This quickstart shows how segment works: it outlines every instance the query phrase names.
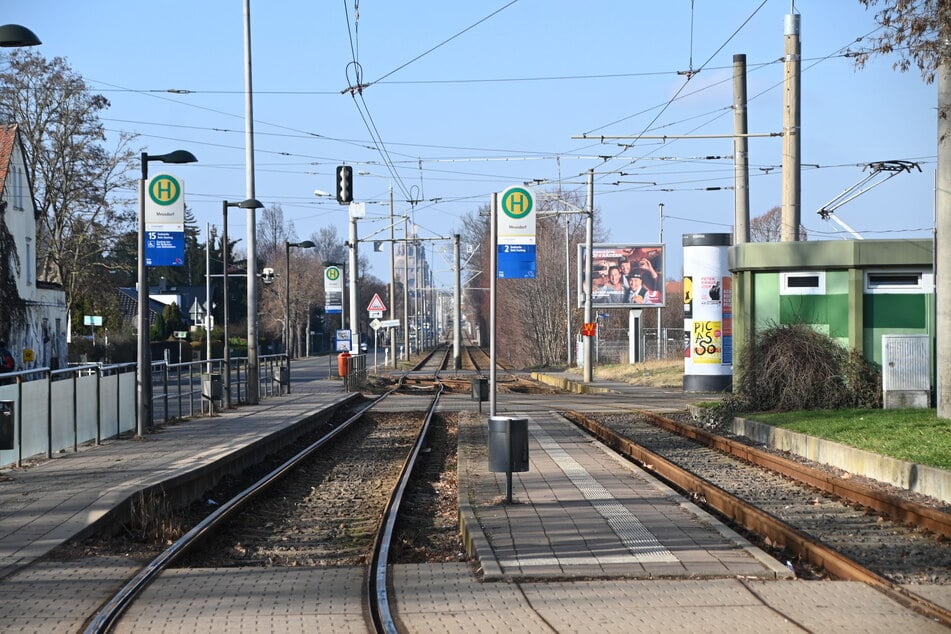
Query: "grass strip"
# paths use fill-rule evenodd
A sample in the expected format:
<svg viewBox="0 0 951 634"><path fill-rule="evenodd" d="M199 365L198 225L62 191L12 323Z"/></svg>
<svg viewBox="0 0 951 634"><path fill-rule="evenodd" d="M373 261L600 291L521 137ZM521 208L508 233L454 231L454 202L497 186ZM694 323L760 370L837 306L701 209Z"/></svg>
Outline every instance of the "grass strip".
<svg viewBox="0 0 951 634"><path fill-rule="evenodd" d="M825 439L899 459L951 471L951 421L937 418L936 409L893 409L885 410L851 409L847 410L816 410L792 412L747 414L743 416L774 426Z"/></svg>

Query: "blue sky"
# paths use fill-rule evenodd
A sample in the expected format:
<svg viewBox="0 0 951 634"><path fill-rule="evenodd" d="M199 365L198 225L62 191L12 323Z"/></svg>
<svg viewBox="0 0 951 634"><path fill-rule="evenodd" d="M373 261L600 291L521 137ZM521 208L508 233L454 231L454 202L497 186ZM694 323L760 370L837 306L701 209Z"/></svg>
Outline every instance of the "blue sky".
<svg viewBox="0 0 951 634"><path fill-rule="evenodd" d="M790 0L672 0L660 3L637 0L471 0L251 1L256 166L255 195L267 205L279 203L301 239L330 224L347 236L346 208L312 195L315 188L333 193L334 166L345 162L354 166L356 198L367 202L369 219L360 223L361 238L386 226L388 190L393 185L397 214L410 214L422 236L449 236L460 228L460 217L489 202L491 192L539 178L585 194L583 172L596 169L596 207L614 242L657 242L663 202L668 278L680 275L680 236L685 233L730 232L734 215L732 161L700 158L733 154L729 139L642 141L625 151L615 142L572 139L580 135L711 135L732 133L732 57L747 54L750 133L778 132L782 129L783 19L791 10ZM245 198L243 0L165 0L161 2L32 0L5 4L2 22L28 25L44 43L37 49L46 57L61 56L113 105L103 116L108 130L138 132L143 150L156 154L189 148L201 162L168 170L185 179L187 201L200 223L220 224L221 201ZM802 82L802 217L812 239L839 239L839 227L818 217L815 211L868 174L862 167L869 162L900 159L918 162L923 170L899 175L842 207L838 216L868 238L929 238L933 221L933 182L936 165L936 87L924 83L917 72L894 72L891 59L875 59L861 71L841 52L876 29L873 16L855 0L801 0ZM781 139L750 139L751 213L754 217L781 203ZM246 235L246 215L233 210L228 231L237 238ZM388 256L372 256L373 275L388 280ZM438 285L451 286L449 267L434 257ZM357 81L370 84L361 95L340 94Z"/></svg>

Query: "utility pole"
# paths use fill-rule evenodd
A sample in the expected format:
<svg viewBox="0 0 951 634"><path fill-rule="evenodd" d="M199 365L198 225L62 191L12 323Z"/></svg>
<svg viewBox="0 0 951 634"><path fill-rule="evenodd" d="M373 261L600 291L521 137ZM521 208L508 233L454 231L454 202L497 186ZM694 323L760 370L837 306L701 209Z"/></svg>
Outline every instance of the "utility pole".
<svg viewBox="0 0 951 634"><path fill-rule="evenodd" d="M360 352L359 348L360 338L358 330L359 324L359 314L357 310L358 295L357 288L358 237L357 218L351 211L350 215L349 232L349 241L350 245L349 260L350 280L350 314L351 348L352 354L357 354Z"/></svg>
<svg viewBox="0 0 951 634"><path fill-rule="evenodd" d="M936 177L934 251L936 310L935 324L936 338L936 413L939 418L951 419L951 336L948 329L951 325L951 257L942 257L940 244L951 236L951 121L947 116L943 116L951 105L951 49L947 48L950 43L945 40L944 60L938 70L938 81L937 172Z"/></svg>
<svg viewBox="0 0 951 634"><path fill-rule="evenodd" d="M404 216L403 265L403 319L404 353L408 359L410 354L409 341L409 321L408 317L409 291L409 285L408 276L409 268L408 259L409 255L408 218Z"/></svg>
<svg viewBox="0 0 951 634"><path fill-rule="evenodd" d="M394 208L394 202L392 182L389 189L390 217L390 266L391 280L389 297L390 303L390 307L389 316L391 320L395 319L396 314L395 293L395 243ZM397 365L396 352L397 348L396 339L396 331L388 328L390 336L391 360L392 367L395 369Z"/></svg>
<svg viewBox="0 0 951 634"><path fill-rule="evenodd" d="M460 246L461 238L460 234L454 234L453 238L454 252L454 261L455 265L454 276L453 320L454 324L453 331L453 350L454 362L453 366L455 370L460 370L462 365L461 360L461 250Z"/></svg>
<svg viewBox="0 0 951 634"><path fill-rule="evenodd" d="M734 92L734 179L735 201L734 244L746 243L750 241L749 174L748 137L746 62L746 55L738 54L733 56L734 72L733 80Z"/></svg>
<svg viewBox="0 0 951 634"><path fill-rule="evenodd" d="M259 403L258 309L258 288L256 250L256 209L250 205L247 210L247 355L248 362L246 395L248 404L255 405ZM253 113L251 55L250 0L244 0L245 99L246 200L251 200L255 198Z"/></svg>
<svg viewBox="0 0 951 634"><path fill-rule="evenodd" d="M571 366L572 352L571 302L570 265L570 249L569 245L570 235L570 217L565 217L565 269L566 291L566 305L567 351L567 367L570 371Z"/></svg>
<svg viewBox="0 0 951 634"><path fill-rule="evenodd" d="M783 187L782 196L782 241L800 241L799 231L801 223L801 120L800 72L801 50L799 35L800 31L800 14L787 14L784 21L785 43L785 75L782 174Z"/></svg>
<svg viewBox="0 0 951 634"><path fill-rule="evenodd" d="M657 357L659 361L664 358L666 338L663 334L662 315L662 307L658 305L657 312ZM659 242L665 250L663 240L663 224L664 218L663 213L664 203L659 203ZM661 291L666 298L666 282L664 276L666 272L662 272L660 281L662 285Z"/></svg>
<svg viewBox="0 0 951 634"><path fill-rule="evenodd" d="M593 224L594 202L594 170L588 170L587 194L586 237L584 302L584 324L592 324L592 304L591 293L593 289ZM583 352L584 356L583 383L591 383L593 374L591 336L586 334L583 337Z"/></svg>
<svg viewBox="0 0 951 634"><path fill-rule="evenodd" d="M211 224L206 221L206 287L205 291L206 299L205 333L206 339L206 372L210 375L212 371L212 345L211 338L212 316L211 283L211 274L210 270L211 260Z"/></svg>

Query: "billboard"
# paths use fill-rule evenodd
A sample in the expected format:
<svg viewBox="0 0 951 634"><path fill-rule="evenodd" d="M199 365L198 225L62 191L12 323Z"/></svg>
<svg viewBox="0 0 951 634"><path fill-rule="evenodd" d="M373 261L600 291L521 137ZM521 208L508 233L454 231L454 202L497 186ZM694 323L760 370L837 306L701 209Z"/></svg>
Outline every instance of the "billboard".
<svg viewBox="0 0 951 634"><path fill-rule="evenodd" d="M592 274L593 282L590 289L593 308L626 308L663 307L666 302L664 275L664 245L658 244L594 244L592 255ZM585 245L578 244L578 272L579 308L584 305L585 291L589 290L585 274Z"/></svg>

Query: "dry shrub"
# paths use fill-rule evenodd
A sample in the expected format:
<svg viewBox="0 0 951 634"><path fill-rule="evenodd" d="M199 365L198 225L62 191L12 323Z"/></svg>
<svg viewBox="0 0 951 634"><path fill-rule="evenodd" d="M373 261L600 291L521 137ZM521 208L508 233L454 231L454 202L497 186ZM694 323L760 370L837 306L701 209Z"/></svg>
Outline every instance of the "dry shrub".
<svg viewBox="0 0 951 634"><path fill-rule="evenodd" d="M829 337L803 324L772 326L759 334L747 348L741 380L734 387L732 408L742 411L792 411L801 410L881 407L881 375L878 369L856 352L847 350Z"/></svg>

